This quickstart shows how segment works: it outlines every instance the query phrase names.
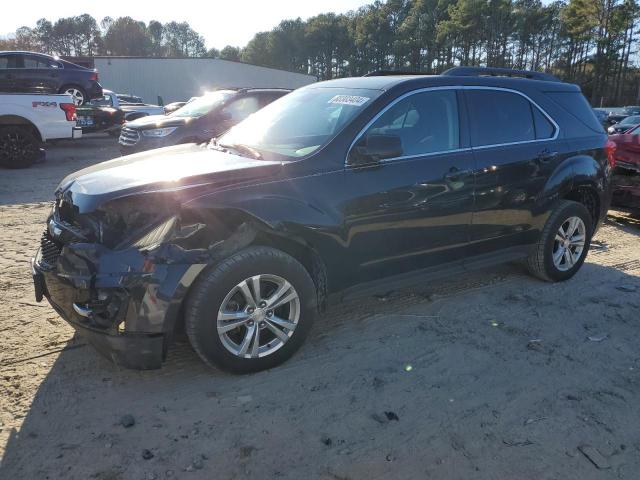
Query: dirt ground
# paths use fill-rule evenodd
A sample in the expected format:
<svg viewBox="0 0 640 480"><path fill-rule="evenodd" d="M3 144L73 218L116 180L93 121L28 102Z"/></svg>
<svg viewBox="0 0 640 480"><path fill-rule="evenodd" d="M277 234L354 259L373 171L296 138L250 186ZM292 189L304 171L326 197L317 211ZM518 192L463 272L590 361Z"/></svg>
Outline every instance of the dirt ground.
<svg viewBox="0 0 640 480"><path fill-rule="evenodd" d="M119 370L83 343L46 303L35 304L29 268L56 183L69 172L116 155L114 139L87 137L75 143L63 142L51 148L46 163L24 171L0 171L0 479L211 479L270 478L356 480L361 479L638 479L640 468L640 219L614 211L597 236L586 263L576 278L561 284L546 284L528 276L521 265L510 265L334 307L317 322L307 342L295 357L277 369L247 376L234 376L204 367L183 339L175 344L162 370L145 372Z"/></svg>

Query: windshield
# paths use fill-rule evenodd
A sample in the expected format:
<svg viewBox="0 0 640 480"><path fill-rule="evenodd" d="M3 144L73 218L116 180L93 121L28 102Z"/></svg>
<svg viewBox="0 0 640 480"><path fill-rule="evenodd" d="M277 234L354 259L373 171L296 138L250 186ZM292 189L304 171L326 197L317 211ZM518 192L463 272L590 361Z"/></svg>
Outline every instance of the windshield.
<svg viewBox="0 0 640 480"><path fill-rule="evenodd" d="M270 153L273 157L295 159L309 155L329 142L349 122L378 96L383 92L377 90L363 89L316 87L305 87L288 94L255 113L234 127L219 139L218 144L222 146L239 146L248 147L262 154Z"/></svg>
<svg viewBox="0 0 640 480"><path fill-rule="evenodd" d="M214 109L221 105L225 101L236 93L232 91L216 91L191 100L185 105L169 115L173 117L192 117L199 118L209 113Z"/></svg>
<svg viewBox="0 0 640 480"><path fill-rule="evenodd" d="M625 125L635 125L640 123L640 116L637 115L633 116L627 117L620 122L620 124Z"/></svg>

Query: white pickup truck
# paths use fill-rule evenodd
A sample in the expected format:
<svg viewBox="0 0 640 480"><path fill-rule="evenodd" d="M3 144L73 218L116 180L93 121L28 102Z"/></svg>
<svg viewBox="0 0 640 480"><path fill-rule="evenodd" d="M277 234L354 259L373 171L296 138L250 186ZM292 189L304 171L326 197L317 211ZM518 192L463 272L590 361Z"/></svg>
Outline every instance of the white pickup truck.
<svg viewBox="0 0 640 480"><path fill-rule="evenodd" d="M0 167L11 168L27 168L43 156L41 146L49 140L78 138L82 137L82 130L76 126L76 107L70 94L45 95L39 94L0 94Z"/></svg>

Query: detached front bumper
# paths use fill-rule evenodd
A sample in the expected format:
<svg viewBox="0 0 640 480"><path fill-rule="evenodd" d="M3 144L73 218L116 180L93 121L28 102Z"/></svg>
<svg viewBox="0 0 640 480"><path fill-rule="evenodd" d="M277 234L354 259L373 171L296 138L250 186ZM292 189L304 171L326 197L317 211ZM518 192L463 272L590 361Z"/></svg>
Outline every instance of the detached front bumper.
<svg viewBox="0 0 640 480"><path fill-rule="evenodd" d="M103 355L124 368L141 369L155 369L161 367L174 331L182 301L190 284L202 267L188 264L154 265L142 254L136 250L113 251L95 244L69 244L56 251L45 232L41 247L32 261L32 272L37 302L46 298L51 305L74 329Z"/></svg>
<svg viewBox="0 0 640 480"><path fill-rule="evenodd" d="M36 301L40 301L45 297L58 314L65 320L88 342L99 352L116 364L125 368L140 369L155 369L160 368L166 353L165 342L165 335L161 333L134 333L112 329L100 329L92 325L91 319L93 312L85 306L87 297L86 292L79 291L76 287L54 273L42 269L34 258L32 262L32 272L36 297Z"/></svg>

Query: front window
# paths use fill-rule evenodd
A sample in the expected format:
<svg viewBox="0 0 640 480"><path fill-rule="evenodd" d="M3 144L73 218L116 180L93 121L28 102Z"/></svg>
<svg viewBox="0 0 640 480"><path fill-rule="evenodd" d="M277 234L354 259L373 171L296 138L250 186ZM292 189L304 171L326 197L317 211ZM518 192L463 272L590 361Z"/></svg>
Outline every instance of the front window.
<svg viewBox="0 0 640 480"><path fill-rule="evenodd" d="M455 90L436 90L416 93L396 103L382 114L369 128L364 136L375 135L394 135L399 137L402 149L402 156L409 156L426 154L451 150L459 148L459 129L458 110L456 94Z"/></svg>
<svg viewBox="0 0 640 480"><path fill-rule="evenodd" d="M273 102L234 127L219 139L218 144L231 146L238 145L250 148L262 154L267 153L276 158L297 159L311 154L326 144L340 132L342 128L383 92L378 90L364 89L317 87L313 86L299 89Z"/></svg>
<svg viewBox="0 0 640 480"><path fill-rule="evenodd" d="M217 92L209 93L190 101L182 107L169 115L172 117L193 117L198 118L206 115L218 107L235 94L233 91L215 91Z"/></svg>

